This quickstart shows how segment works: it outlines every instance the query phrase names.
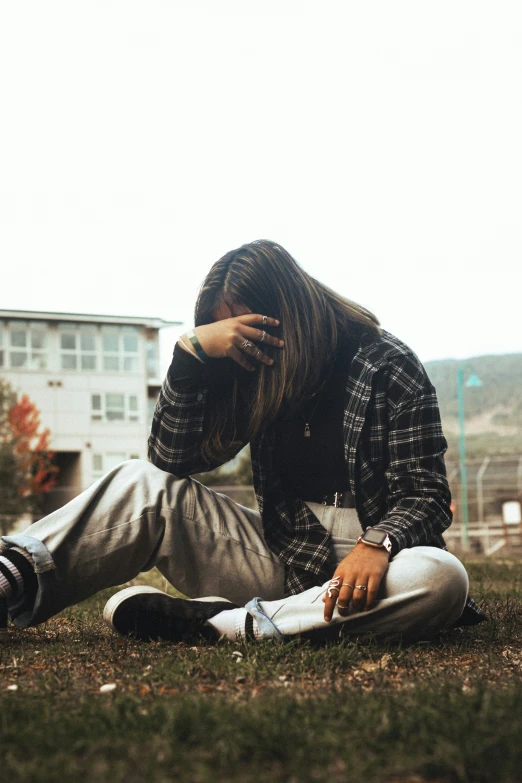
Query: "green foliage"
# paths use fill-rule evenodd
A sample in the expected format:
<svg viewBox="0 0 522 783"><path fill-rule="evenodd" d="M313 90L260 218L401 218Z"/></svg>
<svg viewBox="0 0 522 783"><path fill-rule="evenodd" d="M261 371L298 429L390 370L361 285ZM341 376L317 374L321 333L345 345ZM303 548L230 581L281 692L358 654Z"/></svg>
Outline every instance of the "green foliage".
<svg viewBox="0 0 522 783"><path fill-rule="evenodd" d="M13 450L13 436L9 422L8 413L16 401L16 394L8 383L0 377L0 513L7 515L17 515L25 511L25 502L18 490L20 479L18 463Z"/></svg>
<svg viewBox="0 0 522 783"><path fill-rule="evenodd" d="M267 780L276 783L407 783L513 783L520 780L522 715L521 655L522 563L511 561L468 563L472 594L482 602L491 621L475 627L443 634L435 640L413 644L352 640L317 646L297 640L281 645L271 642L226 642L197 644L140 643L111 634L99 619L103 605L116 588L108 589L37 628L12 631L9 643L0 647L0 751L2 778L13 783L63 783L80 780L96 783L163 783L174 780L184 783L248 783ZM137 579L165 589L164 579L155 570ZM116 683L112 693L99 693L103 683Z"/></svg>
<svg viewBox="0 0 522 783"><path fill-rule="evenodd" d="M487 455L509 455L522 453L522 354L509 354L475 357L468 360L446 360L427 362L425 366L429 376L436 388L445 433L454 456L458 453L458 419L457 372L460 367L466 368L466 379L471 372L476 373L482 382L482 387L464 388L465 412L467 426L474 419L481 422L482 431L478 434L466 432L466 450L469 458L478 458Z"/></svg>
<svg viewBox="0 0 522 783"><path fill-rule="evenodd" d="M34 512L40 505L44 497L55 484L58 470L52 463L53 455L48 448L50 434L48 429L41 430L39 413L34 403L24 394L19 400L10 385L0 378L0 515L5 516L17 516L25 512Z"/></svg>
<svg viewBox="0 0 522 783"><path fill-rule="evenodd" d="M442 687L438 693L426 687L396 695L371 693L363 697L329 689L312 701L271 692L249 701L231 702L219 695L212 699L188 694L174 699L128 696L84 696L70 704L50 695L39 708L18 693L8 697L0 723L4 737L3 772L9 783L62 783L79 779L101 783L161 783L174 780L186 783L246 783L253 781L324 783L407 781L450 783L512 783L519 780L522 688L516 685L500 693L480 688L477 693L466 697L455 685Z"/></svg>
<svg viewBox="0 0 522 783"><path fill-rule="evenodd" d="M227 485L248 486L252 485L252 474L251 467L250 446L248 445L238 453L234 459L222 466L212 471L200 474L195 474L193 477L208 486Z"/></svg>

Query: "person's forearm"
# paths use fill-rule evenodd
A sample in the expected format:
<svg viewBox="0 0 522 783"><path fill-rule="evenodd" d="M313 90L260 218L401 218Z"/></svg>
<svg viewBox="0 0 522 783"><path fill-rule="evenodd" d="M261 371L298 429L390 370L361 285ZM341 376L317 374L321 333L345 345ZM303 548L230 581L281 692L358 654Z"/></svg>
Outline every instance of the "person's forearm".
<svg viewBox="0 0 522 783"><path fill-rule="evenodd" d="M199 361L196 355L188 350L184 343L179 340L175 345L172 360L167 372L167 376L171 386L177 389L205 385L209 374L209 366Z"/></svg>
<svg viewBox="0 0 522 783"><path fill-rule="evenodd" d="M212 469L201 457L201 446L203 438L203 425L207 390L200 384L189 383L186 387L178 387L171 383L169 373L163 384L154 413L148 445L148 456L150 461L160 469L176 475L186 475Z"/></svg>

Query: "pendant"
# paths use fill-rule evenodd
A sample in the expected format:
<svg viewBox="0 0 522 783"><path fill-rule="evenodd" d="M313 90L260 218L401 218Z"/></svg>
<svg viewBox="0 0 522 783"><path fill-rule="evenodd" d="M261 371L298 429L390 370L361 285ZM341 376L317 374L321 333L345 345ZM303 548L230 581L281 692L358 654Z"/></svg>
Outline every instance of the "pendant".
<svg viewBox="0 0 522 783"><path fill-rule="evenodd" d="M311 434L309 424L305 422L304 438L305 437L311 437Z"/></svg>

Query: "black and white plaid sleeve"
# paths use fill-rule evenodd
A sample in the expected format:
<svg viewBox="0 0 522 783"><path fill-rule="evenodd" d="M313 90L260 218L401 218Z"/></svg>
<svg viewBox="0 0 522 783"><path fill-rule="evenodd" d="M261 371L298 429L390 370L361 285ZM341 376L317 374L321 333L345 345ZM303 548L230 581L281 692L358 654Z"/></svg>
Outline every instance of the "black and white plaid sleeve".
<svg viewBox="0 0 522 783"><path fill-rule="evenodd" d="M148 442L148 453L149 461L162 470L180 476L209 471L219 466L220 462L208 463L201 457L201 446L203 438L208 400L211 388L209 368L203 365L176 345L172 362L165 379L155 408L150 436Z"/></svg>
<svg viewBox="0 0 522 783"><path fill-rule="evenodd" d="M387 531L393 543L393 553L405 548L429 544L451 524L452 516L450 509L451 496L447 480L444 459L447 444L443 435L436 392L419 360L413 354L395 361L388 375L388 415L389 419L388 446L389 463L385 474L388 485L388 511L375 527Z"/></svg>
<svg viewBox="0 0 522 783"><path fill-rule="evenodd" d="M167 375L163 384L154 413L151 432L148 442L148 455L150 462L162 470L176 475L183 476L212 469L215 465L207 465L201 455L205 406L208 389L201 387L176 388L172 386Z"/></svg>

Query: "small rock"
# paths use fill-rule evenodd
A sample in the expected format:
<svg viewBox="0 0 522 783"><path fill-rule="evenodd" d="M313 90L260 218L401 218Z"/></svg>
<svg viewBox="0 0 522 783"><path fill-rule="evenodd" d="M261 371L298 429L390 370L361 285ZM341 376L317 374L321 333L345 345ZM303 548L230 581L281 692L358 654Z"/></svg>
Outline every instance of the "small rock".
<svg viewBox="0 0 522 783"><path fill-rule="evenodd" d="M103 685L99 688L101 693L106 693L111 692L115 690L117 686L116 683L108 683Z"/></svg>
<svg viewBox="0 0 522 783"><path fill-rule="evenodd" d="M243 658L243 654L239 651L234 651L233 653L232 651L232 656L240 658Z"/></svg>
<svg viewBox="0 0 522 783"><path fill-rule="evenodd" d="M7 690L10 691L17 691L18 689L18 685L14 684L7 686Z"/></svg>
<svg viewBox="0 0 522 783"><path fill-rule="evenodd" d="M246 682L246 677L244 676L239 676L235 678L235 682L238 683L242 683Z"/></svg>

